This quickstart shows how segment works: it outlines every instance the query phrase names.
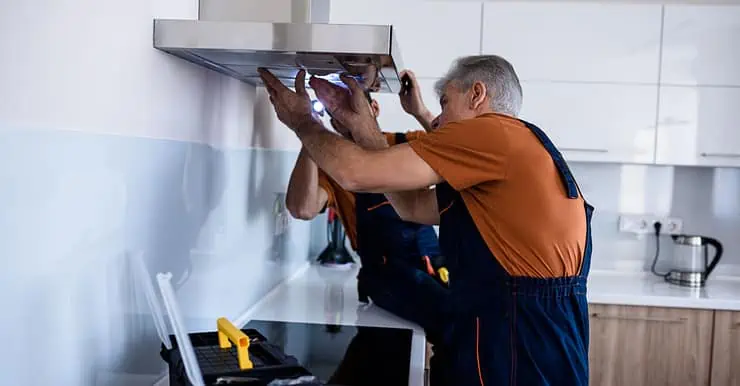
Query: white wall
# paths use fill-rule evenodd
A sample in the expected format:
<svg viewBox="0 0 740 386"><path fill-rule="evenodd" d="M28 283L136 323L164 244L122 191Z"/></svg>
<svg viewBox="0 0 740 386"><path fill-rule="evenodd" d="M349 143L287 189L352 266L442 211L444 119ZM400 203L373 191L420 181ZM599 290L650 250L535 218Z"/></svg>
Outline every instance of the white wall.
<svg viewBox="0 0 740 386"><path fill-rule="evenodd" d="M128 385L149 384L162 370L157 336L131 266L130 257L141 253L150 272L172 272L188 328L212 329L218 316L235 318L308 259L310 224L292 221L282 239L276 223L275 202L284 191L299 145L294 135L277 124L264 92L186 63L152 48L152 18L197 18L197 0L57 0L12 0L4 2L0 14L0 137L0 255L4 264L0 274L0 340L0 385Z"/></svg>
<svg viewBox="0 0 740 386"><path fill-rule="evenodd" d="M717 268L716 275L740 276L740 241L737 236L740 232L740 168L715 168L659 166L619 164L572 163L572 168L586 197L596 208L593 224L594 242L593 269L637 271L648 270L655 253L655 239L652 235L642 236L620 233L617 228L620 214L639 214L680 217L684 222L684 233L708 236L719 240L724 244L725 254ZM673 251L672 241L665 235L661 240L661 252L658 268L663 271L670 263Z"/></svg>
<svg viewBox="0 0 740 386"><path fill-rule="evenodd" d="M587 152L564 152L567 159L609 160L613 163L571 163L586 196L597 208L594 220L594 269L646 270L655 254L654 238L618 233L618 219L621 214L676 216L683 219L686 233L715 237L724 243L726 254L717 269L717 273L740 275L740 168L682 167L628 164L613 162L652 162L657 112L660 61L661 7L624 6L612 13L614 6L577 5L572 2L531 1L531 6L523 7L519 1L493 6L492 2L421 0L370 0L354 1L336 0L332 2L331 21L337 23L361 23L394 24L405 63L419 75L425 101L434 112L440 111L432 87L457 56L485 53L501 54L511 59L523 80L524 96L522 116L541 126L561 148L581 148ZM380 125L388 130L416 128L416 123L401 110L395 95L377 95L381 105ZM609 39L615 27L607 27L593 33L603 39L581 39L582 31L588 31L598 18L612 22L615 17L626 22L613 24L616 28L636 23L636 27L624 27L646 33ZM701 123L701 131L716 139L719 125L731 127L734 121L727 119L716 125ZM671 262L670 240L664 236L661 263ZM734 69L732 49L714 62ZM530 27L525 32L507 34L506 25ZM536 9L543 9L543 20L527 24ZM679 52L693 51L691 42L676 43ZM678 155L691 154L693 148L682 148L670 143ZM560 21L581 20L583 15L588 15L585 24L556 24ZM561 38L543 35L556 30ZM593 68L582 70L582 63L591 63ZM723 28L704 34L714 37ZM734 41L727 40L723 46L731 47ZM626 0L612 0L605 3L630 2ZM622 71L615 75L615 62ZM682 1L657 1L653 3L673 3ZM724 142L732 147L732 137ZM487 9L489 17L480 17ZM439 44L450 40L456 44ZM730 34L735 29L724 27ZM684 104L691 108L695 101Z"/></svg>

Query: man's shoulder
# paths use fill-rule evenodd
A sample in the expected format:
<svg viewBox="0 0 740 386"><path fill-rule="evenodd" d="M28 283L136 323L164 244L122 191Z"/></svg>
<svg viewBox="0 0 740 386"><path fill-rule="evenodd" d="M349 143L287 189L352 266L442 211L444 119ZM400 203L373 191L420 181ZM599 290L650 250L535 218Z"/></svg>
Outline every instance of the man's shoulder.
<svg viewBox="0 0 740 386"><path fill-rule="evenodd" d="M458 133L465 132L475 136L482 135L499 135L507 133L511 129L521 129L526 127L522 121L514 117L496 113L486 113L473 118L466 119L449 124L443 127L441 131L457 132ZM501 129L508 129L506 130L499 130Z"/></svg>
<svg viewBox="0 0 740 386"><path fill-rule="evenodd" d="M503 125L504 126L509 126L524 127L524 124L519 118L508 115L497 113L487 113L472 119L472 121L480 123Z"/></svg>
<svg viewBox="0 0 740 386"><path fill-rule="evenodd" d="M355 199L355 193L344 189L333 179L327 174L323 170L319 169L319 186L326 191L326 192L330 197L329 207L333 207L337 210L339 205L338 201L342 201L349 204L354 205Z"/></svg>
<svg viewBox="0 0 740 386"><path fill-rule="evenodd" d="M529 135L530 130L527 127L527 123L516 117L495 113L488 113L469 120L468 126L479 132L479 129L484 129L488 135L493 135L498 136L503 135L507 136L514 135L512 136Z"/></svg>

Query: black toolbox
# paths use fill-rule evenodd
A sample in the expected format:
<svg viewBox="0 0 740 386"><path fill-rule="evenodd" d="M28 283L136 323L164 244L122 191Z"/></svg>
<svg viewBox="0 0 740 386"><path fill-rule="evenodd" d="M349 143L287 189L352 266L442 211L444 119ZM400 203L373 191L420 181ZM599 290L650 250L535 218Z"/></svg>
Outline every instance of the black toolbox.
<svg viewBox="0 0 740 386"><path fill-rule="evenodd" d="M188 335L190 339L206 385L217 385L224 384L265 386L277 379L293 379L301 377L311 376L310 372L301 366L295 358L286 354L279 348L269 343L266 338L254 329L243 329L242 331L250 340L248 352L253 365L253 369L241 370L238 363L237 350L235 346L223 350L219 345L218 332L193 333ZM163 344L160 355L169 365L169 377L171 386L192 386L187 376L184 363L175 336L171 335L172 349L168 350Z"/></svg>

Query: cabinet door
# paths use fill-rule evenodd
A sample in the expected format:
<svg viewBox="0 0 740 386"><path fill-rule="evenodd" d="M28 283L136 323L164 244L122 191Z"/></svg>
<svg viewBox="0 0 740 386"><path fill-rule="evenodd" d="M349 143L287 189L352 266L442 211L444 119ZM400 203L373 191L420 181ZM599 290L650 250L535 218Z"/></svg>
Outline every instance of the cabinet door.
<svg viewBox="0 0 740 386"><path fill-rule="evenodd" d="M483 53L500 55L510 60L522 80L551 80L566 81L658 83L660 53L661 5L559 3L549 4L542 2L488 2L484 7L483 41L482 45Z"/></svg>
<svg viewBox="0 0 740 386"><path fill-rule="evenodd" d="M709 384L713 314L712 310L698 310L590 304L591 337L589 358L590 362L590 385L607 386L664 386L685 385L700 386Z"/></svg>
<svg viewBox="0 0 740 386"><path fill-rule="evenodd" d="M372 96L377 100L380 106L380 114L378 118L379 125L383 131L392 132L404 132L412 130L424 130L414 118L406 113L402 108L397 94L379 93ZM439 114L440 110L438 99L434 90L434 84L435 80L429 79L419 79L419 83L422 91L422 97L427 108L435 114Z"/></svg>
<svg viewBox="0 0 740 386"><path fill-rule="evenodd" d="M715 316L714 343L712 361L712 386L740 386L740 348L740 312L722 311L716 311Z"/></svg>
<svg viewBox="0 0 740 386"><path fill-rule="evenodd" d="M524 101L521 118L540 127L546 132L569 161L625 162L648 163L654 162L655 128L658 86L640 85L599 84L542 82L523 82Z"/></svg>
<svg viewBox="0 0 740 386"><path fill-rule="evenodd" d="M665 84L678 85L703 85L740 86L740 34L740 6L716 6L666 5L665 10L661 82Z"/></svg>
<svg viewBox="0 0 740 386"><path fill-rule="evenodd" d="M419 77L442 77L454 59L467 55L477 55L480 51L481 4L468 2L437 1L433 2L416 0L392 1L388 0L354 0L350 1L331 1L331 23L366 24L391 24L396 28L401 52L405 68L413 69Z"/></svg>
<svg viewBox="0 0 740 386"><path fill-rule="evenodd" d="M718 166L740 166L740 88L706 87L689 87L661 86L660 91L660 99L657 144L657 164Z"/></svg>

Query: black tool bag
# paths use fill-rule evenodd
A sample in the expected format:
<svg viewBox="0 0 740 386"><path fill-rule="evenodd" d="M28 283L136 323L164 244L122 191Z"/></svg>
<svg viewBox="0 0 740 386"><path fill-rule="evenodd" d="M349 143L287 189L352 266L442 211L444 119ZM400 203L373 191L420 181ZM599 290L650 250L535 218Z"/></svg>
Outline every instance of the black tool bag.
<svg viewBox="0 0 740 386"><path fill-rule="evenodd" d="M217 332L195 333L189 335L206 385L245 385L266 386L274 380L310 377L312 374L298 363L297 359L284 353L280 348L269 343L266 338L257 331L252 329L241 330L250 338L249 355L254 367L248 370L240 370L238 363L236 348L221 349L219 345ZM175 337L170 335L173 348L169 350L162 346L160 355L169 366L170 386L192 386L186 374L185 366Z"/></svg>

